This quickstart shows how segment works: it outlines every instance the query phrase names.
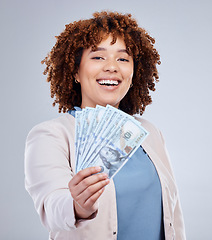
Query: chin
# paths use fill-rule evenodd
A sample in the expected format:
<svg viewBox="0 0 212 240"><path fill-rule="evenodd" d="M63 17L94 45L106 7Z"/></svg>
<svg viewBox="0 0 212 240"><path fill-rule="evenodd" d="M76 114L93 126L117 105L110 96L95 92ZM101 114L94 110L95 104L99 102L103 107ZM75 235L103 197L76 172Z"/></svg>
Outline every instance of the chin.
<svg viewBox="0 0 212 240"><path fill-rule="evenodd" d="M102 105L103 106L110 105L116 108L118 108L119 104L120 103L116 103L110 102L108 100L108 102Z"/></svg>
<svg viewBox="0 0 212 240"><path fill-rule="evenodd" d="M103 106L110 105L114 107L117 107L118 108L120 102L116 101L113 101L110 97L110 100L109 98L107 102L107 100L101 101L101 104L98 104Z"/></svg>

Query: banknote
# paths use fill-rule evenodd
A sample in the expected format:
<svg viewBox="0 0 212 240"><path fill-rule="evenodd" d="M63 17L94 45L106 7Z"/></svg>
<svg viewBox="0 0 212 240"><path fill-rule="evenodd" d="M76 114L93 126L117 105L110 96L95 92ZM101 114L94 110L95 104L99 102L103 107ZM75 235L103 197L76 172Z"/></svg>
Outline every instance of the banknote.
<svg viewBox="0 0 212 240"><path fill-rule="evenodd" d="M112 116L112 112L111 110L107 111L107 109L101 106L97 106L97 110L95 122L95 125L92 126L92 130L87 143L85 151L83 153L83 162L87 161L87 160L92 152L93 145L95 141L96 137L97 136L99 135L101 131L105 126L107 122Z"/></svg>
<svg viewBox="0 0 212 240"><path fill-rule="evenodd" d="M93 156L91 157L89 162L85 162L86 165L83 165L82 168L85 168L89 166L102 166L105 173L106 171L111 179L115 174L121 168L137 149L140 145L146 135L144 131L140 128L131 120L125 119L119 126L119 127L115 134L109 137L106 140L99 144L93 152Z"/></svg>
<svg viewBox="0 0 212 240"><path fill-rule="evenodd" d="M85 134L86 137L85 142L80 155L78 155L77 163L78 162L80 163L77 165L80 165L81 161L84 161L88 153L90 148L91 148L92 142L92 136L94 131L95 131L96 127L101 120L104 115L105 109L105 108L101 106L97 106L94 110L90 116L89 114L90 118L91 116L90 123L87 130Z"/></svg>
<svg viewBox="0 0 212 240"><path fill-rule="evenodd" d="M81 120L80 122L81 116L82 116L81 111L76 111L75 116L75 151L76 165L76 169L78 169L78 154L79 146L79 142L80 136L79 138L81 127Z"/></svg>
<svg viewBox="0 0 212 240"><path fill-rule="evenodd" d="M80 121L81 131L80 130L81 136L79 136L80 140L79 142L77 154L78 164L80 164L81 156L86 144L87 133L89 128L92 124L93 118L93 114L95 110L96 109L88 107L82 110L82 112L81 116L83 117L78 121Z"/></svg>
<svg viewBox="0 0 212 240"><path fill-rule="evenodd" d="M93 153L95 148L99 145L101 144L101 142L105 140L110 134L111 129L114 125L113 124L114 118L116 117L116 113L111 111L112 110L107 110L106 109L105 116L102 120L97 127L96 131L93 131L92 137L91 140L92 143L88 153L87 154L84 159L84 162L88 161L86 160L90 161L90 158Z"/></svg>
<svg viewBox="0 0 212 240"><path fill-rule="evenodd" d="M134 119L131 115L127 114L122 111L111 106L107 105L106 107L97 106L96 108L86 108L76 114L76 122L75 137L80 139L75 139L76 155L76 172L88 167L95 166L101 166L103 171L108 174L109 178L113 178L117 173L126 163L138 148L146 137L148 136L148 132L143 128L140 122Z"/></svg>
<svg viewBox="0 0 212 240"><path fill-rule="evenodd" d="M106 144L112 137L117 131L119 127L119 125L123 123L123 121L126 121L129 117L124 116L119 112L113 110L114 112L112 116L112 120L110 117L105 125L107 126L105 127L103 126L101 131L97 136L94 132L94 141L89 153L87 156L87 158L85 158L84 165L87 163L87 159L89 159L88 161L90 162L93 158L96 152L101 146Z"/></svg>

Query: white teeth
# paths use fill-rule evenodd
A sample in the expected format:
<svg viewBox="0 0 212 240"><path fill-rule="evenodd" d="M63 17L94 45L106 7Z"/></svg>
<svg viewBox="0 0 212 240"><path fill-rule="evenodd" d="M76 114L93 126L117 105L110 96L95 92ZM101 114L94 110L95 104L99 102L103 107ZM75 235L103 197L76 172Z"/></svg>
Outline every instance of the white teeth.
<svg viewBox="0 0 212 240"><path fill-rule="evenodd" d="M106 84L111 85L118 85L118 81L116 80L99 80L98 83L102 85Z"/></svg>

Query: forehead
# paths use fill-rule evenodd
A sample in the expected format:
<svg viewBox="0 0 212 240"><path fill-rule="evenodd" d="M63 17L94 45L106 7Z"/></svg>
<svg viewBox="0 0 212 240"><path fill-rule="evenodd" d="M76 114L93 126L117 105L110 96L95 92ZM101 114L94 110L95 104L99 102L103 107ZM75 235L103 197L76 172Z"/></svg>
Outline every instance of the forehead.
<svg viewBox="0 0 212 240"><path fill-rule="evenodd" d="M119 36L114 40L113 36L109 35L105 37L100 41L100 42L95 45L93 45L83 50L85 51L82 52L87 52L87 54L94 52L104 51L108 51L120 53L125 53L131 56L132 56L130 49L127 47L123 38Z"/></svg>
<svg viewBox="0 0 212 240"><path fill-rule="evenodd" d="M101 41L97 46L97 47L102 46L112 46L110 47L115 46L117 46L122 48L126 48L126 45L124 41L121 37L118 37L114 40L112 36L110 34L109 36Z"/></svg>
<svg viewBox="0 0 212 240"><path fill-rule="evenodd" d="M101 150L101 152L106 153L110 151L110 148L108 147L103 147Z"/></svg>
<svg viewBox="0 0 212 240"><path fill-rule="evenodd" d="M112 33L108 34L100 34L99 37L99 41L98 41L94 44L89 47L94 51L97 50L98 47L105 46L109 47L112 46L118 46L122 48L126 49L126 44L123 38L124 37L118 36L120 35L115 36Z"/></svg>

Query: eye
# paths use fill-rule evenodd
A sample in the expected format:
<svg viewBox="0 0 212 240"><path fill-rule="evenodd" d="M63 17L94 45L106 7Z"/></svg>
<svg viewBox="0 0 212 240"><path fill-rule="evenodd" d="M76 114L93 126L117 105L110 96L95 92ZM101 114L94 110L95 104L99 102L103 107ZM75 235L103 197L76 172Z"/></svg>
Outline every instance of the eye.
<svg viewBox="0 0 212 240"><path fill-rule="evenodd" d="M119 58L118 60L122 62L129 62L129 60L125 58Z"/></svg>
<svg viewBox="0 0 212 240"><path fill-rule="evenodd" d="M96 57L92 57L91 59L98 60L103 60L105 58L98 56L94 56Z"/></svg>

